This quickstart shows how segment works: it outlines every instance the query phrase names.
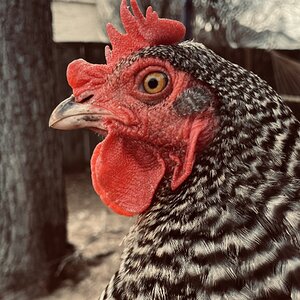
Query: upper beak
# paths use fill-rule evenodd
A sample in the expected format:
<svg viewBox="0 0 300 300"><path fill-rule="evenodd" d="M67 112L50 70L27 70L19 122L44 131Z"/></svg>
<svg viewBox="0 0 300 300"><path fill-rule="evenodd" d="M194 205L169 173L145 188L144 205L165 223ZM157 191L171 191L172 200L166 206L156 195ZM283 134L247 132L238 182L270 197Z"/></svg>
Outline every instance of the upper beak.
<svg viewBox="0 0 300 300"><path fill-rule="evenodd" d="M86 127L91 128L98 128L104 130L103 124L103 117L111 115L108 111L93 105L86 103L78 103L74 101L76 97L72 96L68 98L63 101L55 108L50 117L49 122L49 127L57 129L66 130L82 128Z"/></svg>

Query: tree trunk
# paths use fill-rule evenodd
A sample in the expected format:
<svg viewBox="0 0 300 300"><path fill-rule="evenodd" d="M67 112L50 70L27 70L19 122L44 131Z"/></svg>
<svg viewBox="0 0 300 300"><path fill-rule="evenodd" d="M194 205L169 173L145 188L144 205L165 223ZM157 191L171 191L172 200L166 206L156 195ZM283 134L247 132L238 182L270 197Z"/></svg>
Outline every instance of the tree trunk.
<svg viewBox="0 0 300 300"><path fill-rule="evenodd" d="M50 0L0 0L0 133L0 251L0 299L31 299L47 290L57 267L66 251L67 246L66 237L66 208L61 163L61 148L55 131L48 128L48 121L51 111L55 106L54 70L52 54L52 36Z"/></svg>

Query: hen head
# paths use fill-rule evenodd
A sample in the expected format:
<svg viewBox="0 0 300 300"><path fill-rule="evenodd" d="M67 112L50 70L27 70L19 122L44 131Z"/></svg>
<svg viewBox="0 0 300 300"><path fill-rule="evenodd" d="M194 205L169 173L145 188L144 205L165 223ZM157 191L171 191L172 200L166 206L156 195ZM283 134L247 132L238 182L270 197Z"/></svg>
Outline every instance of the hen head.
<svg viewBox="0 0 300 300"><path fill-rule="evenodd" d="M50 126L59 129L73 129L86 127L105 136L105 140L98 144L91 159L92 180L94 188L104 202L117 213L130 216L144 212L151 204L156 190L162 180L167 180L170 188L175 191L191 173L196 155L212 141L218 125L216 110L217 104L217 96L211 87L182 68L175 67L162 53L157 45L172 45L178 43L185 34L185 27L177 21L158 18L157 14L149 7L144 18L140 11L135 0L130 1L134 15L128 9L125 0L123 0L121 6L121 17L126 33L121 35L109 24L107 29L112 45L112 50L106 49L107 65L91 64L81 59L73 61L69 66L67 72L67 79L73 90L73 95L61 103L54 111L50 119ZM168 51L175 52L171 47ZM151 51L148 56L145 51Z"/></svg>

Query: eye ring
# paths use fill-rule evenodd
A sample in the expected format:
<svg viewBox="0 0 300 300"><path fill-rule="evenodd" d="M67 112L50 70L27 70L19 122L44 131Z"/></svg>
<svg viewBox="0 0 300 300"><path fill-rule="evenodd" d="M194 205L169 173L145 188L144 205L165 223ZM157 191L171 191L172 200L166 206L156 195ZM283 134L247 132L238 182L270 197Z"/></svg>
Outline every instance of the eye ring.
<svg viewBox="0 0 300 300"><path fill-rule="evenodd" d="M142 81L144 91L149 94L156 94L162 92L166 87L168 83L168 77L165 73L157 71L156 72L152 72L148 74L144 77L143 82Z"/></svg>

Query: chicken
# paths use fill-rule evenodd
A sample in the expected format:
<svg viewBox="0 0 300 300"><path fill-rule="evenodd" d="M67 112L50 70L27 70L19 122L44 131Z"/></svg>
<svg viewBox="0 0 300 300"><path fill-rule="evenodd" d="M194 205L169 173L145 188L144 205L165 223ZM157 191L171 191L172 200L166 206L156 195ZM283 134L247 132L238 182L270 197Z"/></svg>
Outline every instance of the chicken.
<svg viewBox="0 0 300 300"><path fill-rule="evenodd" d="M113 47L106 49L107 65L95 65L77 59L68 66L67 77L74 94L55 109L50 119L50 126L60 129L88 128L104 135L105 139L95 148L91 161L93 187L107 206L117 213L129 216L139 215L128 236L120 267L103 293L101 299L217 299L251 300L258 299L300 299L300 152L299 123L272 88L256 75L220 57L201 44L191 41L180 42L184 37L185 27L175 20L160 19L149 7L144 18L135 0L131 0L132 14L123 0L120 12L126 32L122 35L109 24L107 30Z"/></svg>

